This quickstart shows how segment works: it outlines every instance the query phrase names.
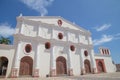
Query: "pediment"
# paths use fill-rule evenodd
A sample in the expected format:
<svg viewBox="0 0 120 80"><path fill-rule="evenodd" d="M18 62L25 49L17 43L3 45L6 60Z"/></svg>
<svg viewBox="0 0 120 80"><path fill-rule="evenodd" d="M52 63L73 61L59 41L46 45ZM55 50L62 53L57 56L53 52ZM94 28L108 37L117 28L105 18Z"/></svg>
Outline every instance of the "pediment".
<svg viewBox="0 0 120 80"><path fill-rule="evenodd" d="M56 27L60 27L67 28L79 31L85 32L89 32L89 31L71 22L63 18L58 16L59 17L53 16L42 16L44 17L40 16L23 16L24 18L25 19L33 21L35 21L39 22L39 21L43 23L48 24L55 25Z"/></svg>

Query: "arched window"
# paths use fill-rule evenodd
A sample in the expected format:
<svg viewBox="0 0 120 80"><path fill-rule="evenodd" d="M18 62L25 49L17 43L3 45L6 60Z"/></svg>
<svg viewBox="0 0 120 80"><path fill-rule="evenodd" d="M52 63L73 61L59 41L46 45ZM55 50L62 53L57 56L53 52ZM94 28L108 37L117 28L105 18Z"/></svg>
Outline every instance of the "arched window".
<svg viewBox="0 0 120 80"><path fill-rule="evenodd" d="M32 48L30 44L26 44L25 49L26 52L29 53L31 52Z"/></svg>
<svg viewBox="0 0 120 80"><path fill-rule="evenodd" d="M50 42L46 42L45 44L45 48L48 49L50 49L51 45Z"/></svg>
<svg viewBox="0 0 120 80"><path fill-rule="evenodd" d="M62 33L58 33L58 37L59 39L63 39L63 34Z"/></svg>

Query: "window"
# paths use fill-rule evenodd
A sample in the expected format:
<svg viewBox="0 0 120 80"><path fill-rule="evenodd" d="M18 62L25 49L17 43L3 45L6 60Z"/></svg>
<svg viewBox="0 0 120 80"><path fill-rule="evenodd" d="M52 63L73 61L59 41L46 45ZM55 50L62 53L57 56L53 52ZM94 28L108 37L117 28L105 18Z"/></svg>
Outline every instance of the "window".
<svg viewBox="0 0 120 80"><path fill-rule="evenodd" d="M74 45L71 45L70 48L71 51L75 51L75 49Z"/></svg>
<svg viewBox="0 0 120 80"><path fill-rule="evenodd" d="M62 20L58 20L58 22L57 22L60 27L62 24Z"/></svg>
<svg viewBox="0 0 120 80"><path fill-rule="evenodd" d="M58 33L58 37L59 39L63 39L63 34L62 33Z"/></svg>
<svg viewBox="0 0 120 80"><path fill-rule="evenodd" d="M87 56L88 56L88 52L86 51L84 51L84 55Z"/></svg>
<svg viewBox="0 0 120 80"><path fill-rule="evenodd" d="M25 49L26 52L29 53L31 52L32 48L30 44L26 44Z"/></svg>
<svg viewBox="0 0 120 80"><path fill-rule="evenodd" d="M50 49L51 45L50 42L46 42L45 44L45 48L48 49Z"/></svg>

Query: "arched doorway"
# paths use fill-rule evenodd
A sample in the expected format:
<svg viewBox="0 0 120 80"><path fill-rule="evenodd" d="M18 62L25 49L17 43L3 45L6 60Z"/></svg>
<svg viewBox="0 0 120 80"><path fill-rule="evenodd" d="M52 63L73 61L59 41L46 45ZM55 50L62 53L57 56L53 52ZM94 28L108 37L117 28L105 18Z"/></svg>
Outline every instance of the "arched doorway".
<svg viewBox="0 0 120 80"><path fill-rule="evenodd" d="M91 73L90 62L89 60L85 60L84 62L85 68L85 72L87 73Z"/></svg>
<svg viewBox="0 0 120 80"><path fill-rule="evenodd" d="M61 56L57 58L56 61L56 71L57 75L60 75L67 74L67 72L66 59L63 57Z"/></svg>
<svg viewBox="0 0 120 80"><path fill-rule="evenodd" d="M19 74L22 75L32 75L33 62L32 58L27 56L26 56L22 58L20 64L20 69Z"/></svg>
<svg viewBox="0 0 120 80"><path fill-rule="evenodd" d="M5 76L7 71L8 61L9 60L5 57L0 57L0 76Z"/></svg>
<svg viewBox="0 0 120 80"><path fill-rule="evenodd" d="M100 60L98 63L98 72L100 73L104 72L104 68L102 62Z"/></svg>

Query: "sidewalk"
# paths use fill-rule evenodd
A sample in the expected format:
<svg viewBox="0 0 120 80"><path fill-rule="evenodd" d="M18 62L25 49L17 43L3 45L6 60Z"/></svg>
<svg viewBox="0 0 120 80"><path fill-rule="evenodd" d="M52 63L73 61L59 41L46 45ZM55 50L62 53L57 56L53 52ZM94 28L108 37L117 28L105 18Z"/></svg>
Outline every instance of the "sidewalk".
<svg viewBox="0 0 120 80"><path fill-rule="evenodd" d="M41 78L34 78L30 77L26 78L28 77L14 78L0 78L0 80L120 80L120 72L116 72L114 73L107 73L95 74L91 74L76 76L67 76L55 77Z"/></svg>

